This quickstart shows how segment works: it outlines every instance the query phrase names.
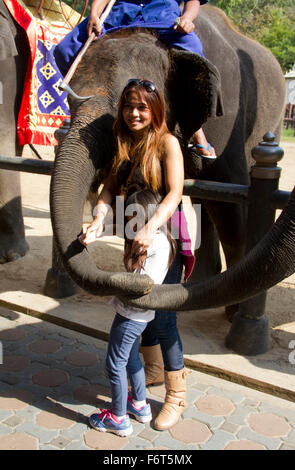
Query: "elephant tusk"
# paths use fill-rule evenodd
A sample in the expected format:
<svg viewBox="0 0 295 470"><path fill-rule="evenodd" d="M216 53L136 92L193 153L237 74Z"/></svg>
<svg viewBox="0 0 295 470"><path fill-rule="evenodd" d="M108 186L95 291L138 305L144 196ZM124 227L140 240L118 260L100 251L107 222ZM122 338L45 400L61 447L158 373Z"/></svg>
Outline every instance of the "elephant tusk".
<svg viewBox="0 0 295 470"><path fill-rule="evenodd" d="M93 97L95 95L84 96L80 96L75 93L67 83L62 82L59 86L59 89L63 91L65 91L77 101L85 101Z"/></svg>
<svg viewBox="0 0 295 470"><path fill-rule="evenodd" d="M62 82L59 86L59 89L63 91L67 91L74 99L80 101L84 101L90 99L93 95L86 97L81 97L76 94L68 85L78 66L84 55L95 38L96 37L93 31L73 62L68 72ZM102 14L100 18L100 24L102 25L109 14L116 0L110 0L110 1Z"/></svg>

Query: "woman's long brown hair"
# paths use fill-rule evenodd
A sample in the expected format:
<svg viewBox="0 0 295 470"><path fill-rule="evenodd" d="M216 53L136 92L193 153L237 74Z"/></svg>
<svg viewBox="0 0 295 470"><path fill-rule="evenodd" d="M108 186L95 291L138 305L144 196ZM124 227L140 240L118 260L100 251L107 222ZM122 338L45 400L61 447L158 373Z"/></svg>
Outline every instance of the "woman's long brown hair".
<svg viewBox="0 0 295 470"><path fill-rule="evenodd" d="M117 140L117 146L112 169L113 173L117 173L122 163L129 160L133 161L139 157L141 173L148 188L158 192L162 185L161 162L161 140L164 135L168 133L168 130L165 118L165 111L164 100L158 91L147 91L143 85L139 84L124 88L118 107L118 114L114 125L114 129ZM149 128L140 141L135 144L132 133L126 124L123 117L123 109L128 97L131 92L136 92L141 100L145 100L152 113L152 121Z"/></svg>

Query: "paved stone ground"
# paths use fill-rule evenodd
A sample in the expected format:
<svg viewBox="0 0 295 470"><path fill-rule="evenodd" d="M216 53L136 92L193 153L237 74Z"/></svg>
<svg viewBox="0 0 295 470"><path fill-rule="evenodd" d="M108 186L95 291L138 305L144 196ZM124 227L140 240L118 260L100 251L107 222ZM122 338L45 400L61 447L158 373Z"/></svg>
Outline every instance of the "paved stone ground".
<svg viewBox="0 0 295 470"><path fill-rule="evenodd" d="M3 363L0 367L0 450L155 450L160 449L188 451L201 449L210 450L232 450L236 449L255 450L295 450L295 403L268 395L258 391L198 372L188 370L188 406L178 424L168 431L160 432L153 430L152 423L142 424L132 419L134 434L128 438L121 438L109 433L100 433L88 427L87 417L99 407L108 407L110 403L110 392L107 380L104 375L104 364L106 352L106 343L10 310L0 308L0 345L3 352ZM157 386L148 388L147 396L155 416L163 401L165 387Z"/></svg>

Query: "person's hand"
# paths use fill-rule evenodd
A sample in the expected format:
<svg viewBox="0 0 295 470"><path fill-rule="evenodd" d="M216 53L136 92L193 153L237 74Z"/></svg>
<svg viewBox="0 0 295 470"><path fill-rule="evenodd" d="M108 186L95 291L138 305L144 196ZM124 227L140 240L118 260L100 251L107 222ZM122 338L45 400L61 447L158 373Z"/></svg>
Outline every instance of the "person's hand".
<svg viewBox="0 0 295 470"><path fill-rule="evenodd" d="M175 30L180 33L187 34L191 32L195 29L195 26L193 22L189 19L184 16L181 16L176 19L174 26L174 30Z"/></svg>
<svg viewBox="0 0 295 470"><path fill-rule="evenodd" d="M88 226L85 233L81 234L78 238L79 242L85 246L93 242L102 234L103 230L103 220L99 219L101 220L94 220L91 225Z"/></svg>
<svg viewBox="0 0 295 470"><path fill-rule="evenodd" d="M152 245L153 239L153 235L149 229L145 226L138 232L133 241L132 245L131 254L138 255L142 255L146 254L148 247Z"/></svg>
<svg viewBox="0 0 295 470"><path fill-rule="evenodd" d="M95 33L95 37L98 38L100 35L102 31L102 25L98 16L97 15L92 13L93 14L90 14L88 22L87 27L88 36L90 36L93 31Z"/></svg>

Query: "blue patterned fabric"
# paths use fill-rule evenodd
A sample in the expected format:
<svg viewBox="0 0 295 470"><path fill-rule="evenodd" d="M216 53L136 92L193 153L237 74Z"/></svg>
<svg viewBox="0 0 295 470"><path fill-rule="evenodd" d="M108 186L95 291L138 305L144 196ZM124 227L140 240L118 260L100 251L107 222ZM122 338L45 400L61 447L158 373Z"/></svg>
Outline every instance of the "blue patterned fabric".
<svg viewBox="0 0 295 470"><path fill-rule="evenodd" d="M48 115L61 116L69 116L70 114L67 98L67 93L59 90L58 86L62 79L62 77L56 66L53 54L54 46L52 43L38 40L37 47L37 58L36 65L38 89L37 87L38 106L40 113Z"/></svg>

